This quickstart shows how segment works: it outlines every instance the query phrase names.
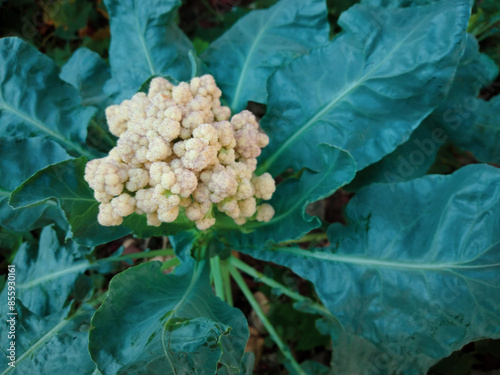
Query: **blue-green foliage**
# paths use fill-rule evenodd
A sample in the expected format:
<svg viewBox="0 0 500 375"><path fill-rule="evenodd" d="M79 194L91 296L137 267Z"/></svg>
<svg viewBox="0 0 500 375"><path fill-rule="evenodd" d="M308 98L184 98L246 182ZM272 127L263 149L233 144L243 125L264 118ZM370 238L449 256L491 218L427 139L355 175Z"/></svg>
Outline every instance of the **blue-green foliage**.
<svg viewBox="0 0 500 375"><path fill-rule="evenodd" d="M83 375L91 375L96 368L87 350L90 322L94 309L85 304L77 308L70 300L77 285L79 276L91 267L90 262L84 258L89 253L89 249L81 247L72 242L62 245L53 229L46 227L42 231L38 248L25 244L21 246L12 264L15 266L15 310L16 315L8 315L13 312L8 309L7 303L2 304L0 311L4 317L0 326L0 332L6 344L9 327L8 318L15 318L16 337L12 338L15 343L16 362L14 368L8 365L7 353L8 345L2 345L2 356L0 356L0 371L4 374L69 373ZM2 300L6 302L8 289L4 288L1 294Z"/></svg>
<svg viewBox="0 0 500 375"><path fill-rule="evenodd" d="M194 261L191 257L174 275L165 276L160 270L160 263L154 262L143 264L123 272L112 280L107 298L92 320L93 330L90 335L90 350L93 358L104 375L120 373L169 374L215 374L219 365L230 373L238 372L243 359L245 345L249 335L246 322L240 310L230 307L213 295L209 281L205 261L194 265Z"/></svg>
<svg viewBox="0 0 500 375"><path fill-rule="evenodd" d="M474 339L500 337L499 283L500 171L489 165L469 165L448 176L426 175L440 146L450 141L482 162L499 164L500 100L485 101L476 97L499 73L493 61L481 54L475 36L466 33L471 9L469 0L364 0L343 13L338 21L342 31L330 41L326 1L281 0L269 9L249 12L210 46L200 58L176 23L178 0L105 0L112 36L108 64L96 54L82 47L59 71L54 62L17 37L0 39L0 215L1 235L42 228L38 247L32 243L19 244L20 233L10 243L18 249L14 262L19 273L16 310L19 332L16 370L9 368L2 355L0 369L3 373L140 374L251 374L254 357L243 354L249 330L243 314L215 297L210 284L208 262L199 256L208 246L211 255L229 253L234 250L287 267L312 282L322 303L330 311L315 323L318 331L332 337L333 350L331 369L309 360L301 365L308 374L421 374L441 358ZM97 222L98 204L83 177L86 161L99 156L115 143L106 129L104 108L130 97L154 76L167 76L183 81L207 71L214 75L232 111L244 110L249 100L268 106L260 125L272 139L259 159L258 174L268 171L280 182L271 202L277 213L269 223L253 222L240 226L215 211L218 223L208 232L198 232L182 213L176 222L148 228L144 215L133 214L119 227L101 227ZM145 263L122 272L111 281L106 299L96 313L89 300L92 288L84 272L110 272L93 258L93 247L130 234L140 237L169 235L181 264L173 274L163 275L158 262ZM328 197L355 179L348 188L358 191L344 212L347 225L329 225L327 247L304 249L287 243L328 224L306 211L310 204ZM424 160L415 163L416 150L424 154ZM8 325L2 322L0 336L5 338ZM311 306L296 304L296 308L309 312Z"/></svg>
<svg viewBox="0 0 500 375"><path fill-rule="evenodd" d="M284 0L265 10L259 10L252 12L240 20L215 41L210 46L202 55L223 93L223 97L234 112L238 112L246 108L248 101L267 103L267 97L266 82L275 69L299 56L306 54L313 48L327 43L329 30L327 19L326 4L324 0L314 0L306 2L299 0Z"/></svg>
<svg viewBox="0 0 500 375"><path fill-rule="evenodd" d="M348 225L333 224L328 230L330 247L305 250L298 248L282 247L269 251L249 247L246 252L261 259L289 267L297 274L313 282L323 303L339 320L347 334L362 337L375 345L374 352L391 363L392 373L421 373L440 358L445 357L469 342L486 337L500 337L500 290L498 285L500 258L500 242L497 229L500 224L500 171L492 166L474 165L463 168L449 176L434 175L395 185L375 184L360 191L348 205L346 215ZM382 368L377 373L389 373Z"/></svg>
<svg viewBox="0 0 500 375"><path fill-rule="evenodd" d="M190 41L177 26L174 20L175 16L175 10L180 4L180 0L105 0L105 4L110 16L110 26L112 35L110 49L110 61L112 76L119 88L118 100L130 98L151 75L168 75L179 80L186 80L190 78L191 68L188 52L193 49Z"/></svg>

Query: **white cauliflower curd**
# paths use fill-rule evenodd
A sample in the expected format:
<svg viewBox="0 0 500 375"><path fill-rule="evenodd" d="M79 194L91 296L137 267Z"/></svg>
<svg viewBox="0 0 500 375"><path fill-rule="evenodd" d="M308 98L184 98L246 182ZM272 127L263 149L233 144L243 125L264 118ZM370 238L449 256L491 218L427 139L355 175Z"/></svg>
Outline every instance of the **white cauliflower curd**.
<svg viewBox="0 0 500 375"><path fill-rule="evenodd" d="M98 220L101 225L108 226L121 225L124 217L133 213L146 214L149 225L156 226L175 221L181 211L202 231L216 224L213 214L215 209L231 217L238 225L242 225L248 220L269 221L274 215L274 209L268 203L258 204L262 200L270 200L275 190L275 181L269 173L258 176L254 175L261 149L269 143L269 137L262 132L254 115L246 110L231 117L231 110L220 103L221 92L210 74L174 86L165 78L155 78L151 82L148 94L139 93L117 105L112 105L105 110L110 132L118 137L117 145L109 153L107 157L88 161L85 172L85 179L94 191L95 198L100 202Z"/></svg>

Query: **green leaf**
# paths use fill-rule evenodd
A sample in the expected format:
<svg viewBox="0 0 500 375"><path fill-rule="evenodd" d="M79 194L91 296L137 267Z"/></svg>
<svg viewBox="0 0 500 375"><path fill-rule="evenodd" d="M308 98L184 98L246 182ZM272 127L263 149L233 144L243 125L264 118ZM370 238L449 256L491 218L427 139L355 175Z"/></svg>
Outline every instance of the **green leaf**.
<svg viewBox="0 0 500 375"><path fill-rule="evenodd" d="M479 139L483 133L479 131L474 140L479 143L474 143L470 141L477 131L473 126L477 115L483 112L476 110L479 106L477 97L481 89L489 84L496 76L498 71L493 62L484 55L480 54L478 43L472 35L468 34L466 40L466 47L456 73L452 87L445 101L427 118L423 122L412 134L409 140L400 146L393 152L374 164L369 166L359 173L350 188L355 190L370 183L377 182L391 183L404 181L420 177L426 174L434 162L439 148L448 141L451 140L467 149L474 148L476 144L480 145L483 143Z"/></svg>
<svg viewBox="0 0 500 375"><path fill-rule="evenodd" d="M346 187L347 190L356 191L363 187L373 183L387 183L389 184L411 180L425 175L433 164L439 149L448 139L445 131L430 118L427 118L412 134L408 141L399 146L391 153L379 161L358 172L353 182Z"/></svg>
<svg viewBox="0 0 500 375"><path fill-rule="evenodd" d="M500 96L496 96L488 102L481 100L477 101L478 107L476 111L477 116L474 124L465 134L461 134L461 139L456 141L458 145L468 151L471 151L479 161L491 163L500 164L500 149L498 146L500 143Z"/></svg>
<svg viewBox="0 0 500 375"><path fill-rule="evenodd" d="M5 136L31 136L35 135L49 138L56 141L68 150L92 158L92 153L85 149L85 143L88 124L95 112L95 108L85 108L80 105L80 99L76 90L59 79L57 66L50 59L39 52L31 45L17 38L8 37L0 39L0 135Z"/></svg>
<svg viewBox="0 0 500 375"><path fill-rule="evenodd" d="M89 249L81 247L71 241L66 244L61 244L55 231L51 227L46 227L42 230L38 248L25 243L20 247L13 262L16 267L16 297L22 301L24 306L36 315L45 316L60 312L66 305L78 277L91 267L89 261L84 257L89 254ZM5 288L1 296L2 300L7 301L7 291Z"/></svg>
<svg viewBox="0 0 500 375"><path fill-rule="evenodd" d="M29 207L52 198L57 200L64 211L71 227L72 237L78 244L89 246L95 246L124 236L130 233L130 230L124 227L103 227L97 223L98 207L99 203L94 199L92 191L84 179L84 172L87 159L82 158L70 160L50 166L38 172L15 190L11 195L10 204L16 208Z"/></svg>
<svg viewBox="0 0 500 375"><path fill-rule="evenodd" d="M247 253L258 258L289 267L297 274L313 282L319 297L328 309L336 316L348 334L356 334L371 342L389 358L404 364L408 373L421 373L440 358L445 357L465 344L481 338L500 338L500 310L498 302L500 295L500 242L497 229L500 225L500 170L486 165L469 165L448 176L434 175L394 185L376 184L363 189L351 200L346 210L348 226L334 224L329 229L330 247L309 250L281 247L271 251L248 249Z"/></svg>
<svg viewBox="0 0 500 375"><path fill-rule="evenodd" d="M355 174L356 168L354 161L348 153L332 146L321 144L316 149L317 164L318 171L305 170L299 179L291 178L278 185L277 190L269 202L275 210L275 215L268 223L262 222L249 222L243 227L237 226L233 220L224 215L218 216L215 228L219 236L224 238L237 248L239 247L254 246L259 247L268 242L278 243L287 240L299 238L310 231L320 226L320 220L307 214L305 210L308 204L327 197L339 188L351 181Z"/></svg>
<svg viewBox="0 0 500 375"><path fill-rule="evenodd" d="M271 138L270 145L263 150L259 172L268 170L275 175L290 167L298 171L305 166L314 168L317 156L317 145L323 141L350 151L360 170L379 160L409 138L411 133L443 100L449 89L464 47L464 32L470 12L469 1L456 1L444 1L424 7L397 9L397 17L385 17L387 10L358 4L342 14L338 23L346 30L334 39L329 45L319 48L279 69L269 80L269 103L267 113L260 124Z"/></svg>
<svg viewBox="0 0 500 375"><path fill-rule="evenodd" d="M82 47L77 50L62 68L60 77L73 86L79 91L83 106L95 106L99 110L92 120L88 132L88 140L90 145L107 153L110 149L116 145L116 139L111 134L108 129L105 114L106 107L112 105L119 89L116 84L111 78L111 72L108 66L97 53Z"/></svg>
<svg viewBox="0 0 500 375"><path fill-rule="evenodd" d="M241 19L214 42L210 46L203 54L202 58L207 64L223 93L225 99L233 112L238 112L246 108L248 100L263 103L267 102L266 82L274 70L281 65L309 52L313 48L327 43L329 31L326 4L326 0L313 0L306 2L299 0L281 0L269 9L252 11Z"/></svg>
<svg viewBox="0 0 500 375"><path fill-rule="evenodd" d="M73 303L69 303L69 299L74 297L78 277L90 267L89 262L83 258L90 251L71 242L62 245L58 238L53 228L47 227L42 230L38 249L34 246L24 243L18 251L13 262L15 266L15 306L7 305L8 285L3 289L0 298L6 302L0 306L0 312L3 317L0 327L0 335L5 339L0 360L0 370L2 374L41 374L50 373L93 374L95 367L88 352L88 331L90 327L90 319L94 311L89 305L83 305L77 311ZM8 350L11 340L15 342L15 368L8 366ZM8 337L10 323L6 320L12 318L15 322L15 337Z"/></svg>
<svg viewBox="0 0 500 375"><path fill-rule="evenodd" d="M56 199L65 213L71 227L72 237L77 243L87 246L96 246L127 235L132 231L138 236L144 238L155 236L161 236L172 235L182 231L192 229L195 225L183 215L174 223L163 224L159 227L149 227L144 215L133 214L126 218L122 226L114 227L103 227L96 221L99 210L99 203L95 199L92 191L84 179L85 167L87 161L83 156L81 158L58 163L40 171L21 185L12 193L9 203L15 208L32 207L49 199Z"/></svg>
<svg viewBox="0 0 500 375"><path fill-rule="evenodd" d="M90 327L90 320L94 309L85 304L77 312L69 316L70 306L49 316L40 316L28 310L18 299L16 305L16 326L15 349L16 357L15 368L8 365L8 324L6 320L11 317L7 315L6 309L2 309L2 317L10 317L3 319L0 328L0 333L4 339L5 344L1 347L3 352L0 358L0 366L1 374L23 375L28 374L60 374L91 375L96 374L95 365L92 361L88 352L88 331Z"/></svg>
<svg viewBox="0 0 500 375"><path fill-rule="evenodd" d="M72 158L60 145L50 140L37 137L22 139L9 137L0 139L0 225L14 231L29 231L55 222L62 227L66 227L64 216L61 211L54 202L46 202L29 208L14 210L8 203L11 192L39 170L49 166Z"/></svg>
<svg viewBox="0 0 500 375"><path fill-rule="evenodd" d="M215 374L219 365L238 373L249 334L246 320L240 310L229 306L214 296L203 261L194 266L192 258L189 263L185 263L174 274L164 275L160 270L160 262L149 262L129 269L119 274L112 279L106 299L92 320L93 329L90 333L90 352L99 369L104 375L121 373L202 374Z"/></svg>
<svg viewBox="0 0 500 375"><path fill-rule="evenodd" d="M2 137L0 140L0 187L5 190L12 191L22 183L41 169L73 158L58 144L49 140L37 137L23 139L12 137Z"/></svg>
<svg viewBox="0 0 500 375"><path fill-rule="evenodd" d="M253 375L253 373L255 358L253 352L245 352L243 358L241 362L240 369L234 371L227 367L223 367L217 370L217 375Z"/></svg>
<svg viewBox="0 0 500 375"><path fill-rule="evenodd" d="M108 66L97 53L82 47L75 51L67 63L61 68L60 78L67 82L77 89L80 94L82 105L87 106L94 106L102 111L113 102L110 94L105 92L105 87L111 79L111 72Z"/></svg>
<svg viewBox="0 0 500 375"><path fill-rule="evenodd" d="M192 44L175 23L176 9L180 4L180 0L147 0L139 2L135 0L104 0L109 14L111 31L110 62L113 79L117 81L121 87L121 94L116 100L117 102L131 97L150 76L157 75L169 75L181 81L190 79L191 67L188 56L188 52L193 49Z"/></svg>
<svg viewBox="0 0 500 375"><path fill-rule="evenodd" d="M196 228L194 222L190 221L181 211L175 222L171 223L163 223L158 227L148 226L146 216L144 215L133 214L124 220L124 225L131 229L133 231L134 235L140 238L145 238L172 235L192 229Z"/></svg>

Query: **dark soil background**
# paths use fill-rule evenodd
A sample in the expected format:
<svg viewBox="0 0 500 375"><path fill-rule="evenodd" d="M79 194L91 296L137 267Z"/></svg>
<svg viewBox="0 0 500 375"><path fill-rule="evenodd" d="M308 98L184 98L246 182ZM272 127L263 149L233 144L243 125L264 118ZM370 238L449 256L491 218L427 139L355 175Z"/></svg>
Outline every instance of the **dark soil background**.
<svg viewBox="0 0 500 375"><path fill-rule="evenodd" d="M108 16L102 0L0 0L0 37L17 36L27 40L53 59L61 67L78 47L84 46L100 54L106 60L110 41ZM314 326L315 317L295 310L287 297L274 295L269 288L247 277L246 281L262 305L269 308L269 318L276 327L278 332L288 343L299 360L313 359L327 365L331 355L329 339L317 332ZM267 8L277 0L185 0L179 11L179 25L191 39L197 51L201 52L241 17L254 9ZM434 366L428 374L433 375L500 374L500 340L485 340L469 344ZM247 349L256 353L257 363L254 373L274 375L288 373L281 365L281 355L253 314L251 308L235 288L235 305L245 313L250 322L251 338ZM354 194L341 190L329 198L313 205L310 209L324 220L325 226L332 222L343 222L343 209ZM470 153L461 151L450 143L442 147L432 170L441 173L450 173L464 165L477 162ZM301 293L315 299L315 292L311 284L295 275L287 269L267 264L245 256L245 261L261 272L285 280L296 287ZM153 238L146 241L126 238L99 247L99 253L102 257L109 256L122 244L126 249L125 253L139 252L146 248L160 248L165 245L163 238ZM497 32L480 34L481 50L491 56L500 66L500 22L492 30ZM352 0L328 0L329 16L332 27L332 37L340 31L335 22L341 12L357 2ZM484 1L477 1L474 11L480 22L489 22L492 12L500 12L500 1ZM15 236L1 243L2 253L7 255L0 258L1 269L6 268L6 264L13 255L10 249L17 248L19 239ZM492 85L480 94L486 101L500 92L500 76ZM263 113L266 109L255 105L252 110ZM35 241L40 231L34 231L30 235ZM322 245L321 241L311 245Z"/></svg>

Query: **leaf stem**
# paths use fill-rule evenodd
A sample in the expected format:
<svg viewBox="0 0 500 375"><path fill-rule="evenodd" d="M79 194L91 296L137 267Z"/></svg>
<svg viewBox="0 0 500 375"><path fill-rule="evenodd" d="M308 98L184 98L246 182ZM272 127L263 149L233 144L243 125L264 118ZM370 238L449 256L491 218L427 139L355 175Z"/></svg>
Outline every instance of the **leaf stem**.
<svg viewBox="0 0 500 375"><path fill-rule="evenodd" d="M181 262L177 257L173 257L173 258L167 260L162 264L161 269L163 271L171 267L174 267L180 264Z"/></svg>
<svg viewBox="0 0 500 375"><path fill-rule="evenodd" d="M323 232L319 232L321 233L312 233L308 234L301 238L297 240L290 240L281 242L280 245L284 245L291 244L309 242L315 241L319 241L327 239L327 233Z"/></svg>
<svg viewBox="0 0 500 375"><path fill-rule="evenodd" d="M278 290L289 297L299 302L308 302L308 308L315 311L321 315L326 316L331 316L332 314L323 306L317 303L312 302L312 300L298 293L293 291L284 285L279 283L260 272L256 270L242 261L235 257L230 257L230 264L245 273L253 277L258 281L264 283L270 287Z"/></svg>
<svg viewBox="0 0 500 375"><path fill-rule="evenodd" d="M221 261L221 270L224 287L225 297L226 297L226 301L230 306L234 306L233 299L231 285L231 281L228 268L228 259Z"/></svg>
<svg viewBox="0 0 500 375"><path fill-rule="evenodd" d="M216 296L225 301L224 288L222 276L221 271L220 260L219 256L214 256L216 257L211 257L210 260L211 271L214 283Z"/></svg>
<svg viewBox="0 0 500 375"><path fill-rule="evenodd" d="M119 261L132 259L149 258L160 256L171 256L175 255L174 250L169 248L163 249L147 251L128 254L122 255L115 257L111 257L99 259L98 261Z"/></svg>
<svg viewBox="0 0 500 375"><path fill-rule="evenodd" d="M268 319L250 290L238 270L230 264L229 267L229 271L231 275L261 321L267 330L273 340L294 369L298 375L307 375L295 359L287 345L283 342Z"/></svg>

